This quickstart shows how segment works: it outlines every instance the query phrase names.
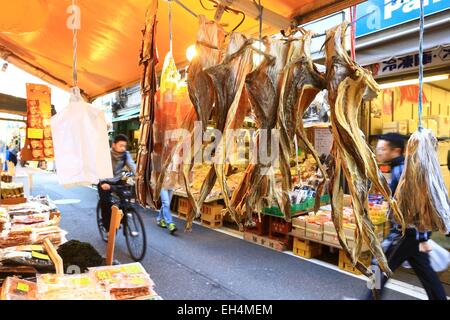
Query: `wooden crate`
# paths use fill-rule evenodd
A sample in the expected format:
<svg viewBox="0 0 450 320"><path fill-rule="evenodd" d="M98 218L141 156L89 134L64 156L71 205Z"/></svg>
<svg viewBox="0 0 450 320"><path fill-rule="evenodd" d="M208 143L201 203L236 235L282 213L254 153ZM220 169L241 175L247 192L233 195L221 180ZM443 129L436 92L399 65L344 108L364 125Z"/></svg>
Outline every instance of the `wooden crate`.
<svg viewBox="0 0 450 320"><path fill-rule="evenodd" d="M201 224L206 227L211 228L219 228L223 226L223 222L221 221L210 221L202 219L201 220Z"/></svg>
<svg viewBox="0 0 450 320"><path fill-rule="evenodd" d="M259 236L255 234L247 232L244 232L244 240L263 246L277 251L285 251L289 249L289 245L282 241L276 239L272 239L267 237Z"/></svg>
<svg viewBox="0 0 450 320"><path fill-rule="evenodd" d="M245 227L245 231L248 232L256 234L260 236L264 236L268 235L269 231L269 216L268 216L261 214L261 221L259 221L259 218L257 214L255 214L251 217L256 224L255 228Z"/></svg>
<svg viewBox="0 0 450 320"><path fill-rule="evenodd" d="M222 216L223 205L215 203L209 203L207 204L203 204L202 208L201 221L202 225L203 225L210 228L218 228L223 226L223 214Z"/></svg>
<svg viewBox="0 0 450 320"><path fill-rule="evenodd" d="M189 198L185 198L179 197L178 200L178 214L184 214L184 216L187 216L192 210L192 206L188 199Z"/></svg>
<svg viewBox="0 0 450 320"><path fill-rule="evenodd" d="M207 204L203 204L202 209L202 214L201 212L202 219L210 221L222 221L223 219L222 211L224 208L224 206L220 204L214 203L209 203Z"/></svg>
<svg viewBox="0 0 450 320"><path fill-rule="evenodd" d="M351 261L346 255L344 251L345 250L339 250L339 258L338 267L342 270L348 271L349 272L353 274L359 275L363 274L355 267L354 267ZM369 266L372 256L369 254L364 254L360 260L365 266Z"/></svg>
<svg viewBox="0 0 450 320"><path fill-rule="evenodd" d="M187 216L188 214L182 212L178 212L178 218L182 219L183 220L187 220Z"/></svg>
<svg viewBox="0 0 450 320"><path fill-rule="evenodd" d="M293 250L294 254L308 259L316 257L322 254L322 245L308 240L305 240L294 237Z"/></svg>

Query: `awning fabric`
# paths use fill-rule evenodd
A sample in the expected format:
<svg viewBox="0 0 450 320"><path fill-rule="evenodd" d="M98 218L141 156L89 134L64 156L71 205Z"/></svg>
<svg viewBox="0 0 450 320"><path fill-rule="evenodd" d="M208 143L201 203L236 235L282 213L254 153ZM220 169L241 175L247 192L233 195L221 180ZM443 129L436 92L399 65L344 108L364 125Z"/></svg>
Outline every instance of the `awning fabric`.
<svg viewBox="0 0 450 320"><path fill-rule="evenodd" d="M135 110L130 111L119 116L120 117L113 118L112 122L117 122L126 121L131 119L138 118L140 114L140 110L139 109L135 109Z"/></svg>
<svg viewBox="0 0 450 320"><path fill-rule="evenodd" d="M153 0L77 0L81 15L81 28L78 33L78 85L88 99L93 98L137 82L140 78L142 71L138 64L142 31L146 10ZM72 31L65 26L71 15L67 10L72 1L66 0L15 0L2 2L0 13L0 57L35 75L53 84L66 89L72 85ZM297 17L302 23L341 10L364 0L262 0L263 6L285 17ZM197 28L197 19L173 2L174 59L178 65L186 64L185 52L188 46L195 43ZM168 25L168 6L166 1L159 1L158 18L157 43L160 58L165 56L169 46ZM203 9L199 0L182 0L181 2L196 13L213 18L214 12ZM238 31L248 34L255 34L259 24L255 19L247 17ZM221 21L228 25L225 29L230 30L239 23L241 16L231 13L225 13ZM265 32L279 32L274 30L265 25ZM210 2L203 0L205 4L212 8Z"/></svg>

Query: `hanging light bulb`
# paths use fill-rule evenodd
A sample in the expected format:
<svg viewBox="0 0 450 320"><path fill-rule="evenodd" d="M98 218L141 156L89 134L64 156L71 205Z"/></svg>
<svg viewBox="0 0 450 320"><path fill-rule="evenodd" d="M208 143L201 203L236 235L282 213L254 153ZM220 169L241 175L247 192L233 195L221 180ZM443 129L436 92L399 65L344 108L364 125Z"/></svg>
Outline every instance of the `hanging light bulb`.
<svg viewBox="0 0 450 320"><path fill-rule="evenodd" d="M196 47L195 45L192 45L188 47L186 52L186 56L188 61L191 62L193 59L197 54Z"/></svg>
<svg viewBox="0 0 450 320"><path fill-rule="evenodd" d="M253 61L254 67L256 67L260 65L264 59L264 56L256 52L253 52ZM259 41L255 41L252 45L254 48L259 50L260 51L265 52L266 48L262 41L261 41L257 40Z"/></svg>

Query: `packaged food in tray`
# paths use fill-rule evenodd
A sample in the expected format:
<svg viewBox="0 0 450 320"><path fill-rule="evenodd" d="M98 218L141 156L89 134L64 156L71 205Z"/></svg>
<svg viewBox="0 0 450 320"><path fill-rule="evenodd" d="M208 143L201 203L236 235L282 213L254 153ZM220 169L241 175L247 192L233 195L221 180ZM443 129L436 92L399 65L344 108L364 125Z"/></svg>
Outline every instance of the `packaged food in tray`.
<svg viewBox="0 0 450 320"><path fill-rule="evenodd" d="M9 214L7 210L5 208L1 208L0 206L0 225L3 224L5 224L9 222L10 220Z"/></svg>
<svg viewBox="0 0 450 320"><path fill-rule="evenodd" d="M101 285L110 292L112 299L121 300L131 299L143 296L149 296L155 294L152 289L154 284L150 277L140 263L133 263L131 264L93 268L89 268L89 272L98 282Z"/></svg>
<svg viewBox="0 0 450 320"><path fill-rule="evenodd" d="M37 276L38 297L42 300L110 300L109 293L97 284L96 280L89 274L85 273L83 274L68 275L46 274L41 274Z"/></svg>
<svg viewBox="0 0 450 320"><path fill-rule="evenodd" d="M20 279L16 277L7 277L3 283L1 294L1 300L37 300L37 287L36 283Z"/></svg>
<svg viewBox="0 0 450 320"><path fill-rule="evenodd" d="M51 148L45 148L44 151L44 156L47 158L53 158L54 156L54 150L51 146Z"/></svg>
<svg viewBox="0 0 450 320"><path fill-rule="evenodd" d="M42 150L34 149L36 150L32 150L32 157L35 159L43 158L44 156L44 151Z"/></svg>
<svg viewBox="0 0 450 320"><path fill-rule="evenodd" d="M44 131L43 134L45 139L50 139L52 136L51 128L50 127L46 127L45 129L44 127Z"/></svg>
<svg viewBox="0 0 450 320"><path fill-rule="evenodd" d="M26 215L14 216L12 219L12 223L15 224L33 224L38 223L45 222L49 220L49 212L44 212L46 213L38 213Z"/></svg>
<svg viewBox="0 0 450 320"><path fill-rule="evenodd" d="M53 141L50 139L46 139L44 140L43 141L44 149L49 148L53 148Z"/></svg>
<svg viewBox="0 0 450 320"><path fill-rule="evenodd" d="M23 266L35 268L39 272L54 272L55 268L53 263L50 258L45 252L31 251L10 251L12 252L7 252L1 255L0 260L2 265L16 267Z"/></svg>

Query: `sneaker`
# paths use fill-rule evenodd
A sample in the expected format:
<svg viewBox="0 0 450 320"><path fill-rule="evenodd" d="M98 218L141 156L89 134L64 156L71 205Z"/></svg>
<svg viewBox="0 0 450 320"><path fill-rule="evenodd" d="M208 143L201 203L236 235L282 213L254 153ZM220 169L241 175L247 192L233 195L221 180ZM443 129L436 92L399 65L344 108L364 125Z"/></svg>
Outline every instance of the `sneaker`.
<svg viewBox="0 0 450 320"><path fill-rule="evenodd" d="M167 226L165 220L161 219L162 220L157 221L157 225L161 227L162 228L166 228Z"/></svg>
<svg viewBox="0 0 450 320"><path fill-rule="evenodd" d="M177 231L177 228L174 223L170 223L172 224L169 224L169 232L172 234L174 234L175 231Z"/></svg>

